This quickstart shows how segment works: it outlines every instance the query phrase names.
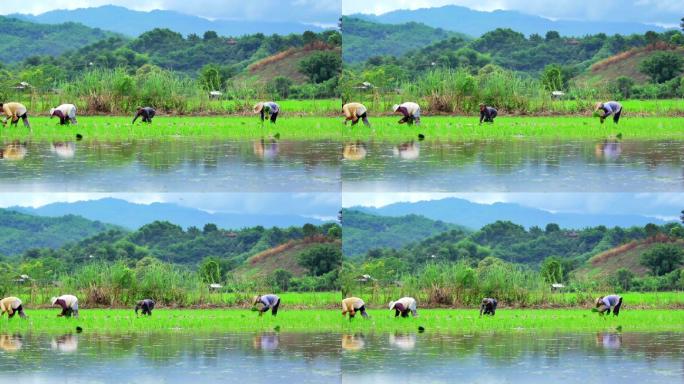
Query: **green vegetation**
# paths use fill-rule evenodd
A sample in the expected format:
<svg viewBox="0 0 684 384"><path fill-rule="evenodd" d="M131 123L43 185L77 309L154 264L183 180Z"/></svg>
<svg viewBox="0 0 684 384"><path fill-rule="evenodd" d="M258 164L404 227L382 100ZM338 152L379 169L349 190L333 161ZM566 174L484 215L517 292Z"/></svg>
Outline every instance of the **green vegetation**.
<svg viewBox="0 0 684 384"><path fill-rule="evenodd" d="M269 140L273 139L290 140L342 140L342 128L341 119L305 117L291 117L284 111L282 117L279 117L277 124L261 123L258 116L242 117L178 117L156 116L150 125L138 121L135 125L131 124L132 117L111 117L97 116L79 117L79 125L60 126L57 120L44 117L29 117L34 131L32 135L24 126L0 128L0 135L6 141L31 139L38 140L50 140L73 141L79 133L84 140L159 139L171 140L182 137L191 137L195 139L214 139Z"/></svg>
<svg viewBox="0 0 684 384"><path fill-rule="evenodd" d="M410 215L399 217L392 217L372 215L351 209L344 209L343 244L343 252L346 258L353 258L364 254L373 248L399 248L412 242L436 235L449 230L458 228L458 226L440 221L434 221L419 215Z"/></svg>
<svg viewBox="0 0 684 384"><path fill-rule="evenodd" d="M669 139L678 140L684 138L684 133L681 129L677 118L638 118L634 117L621 119L619 125L615 125L610 122L601 125L598 120L590 117L542 117L498 116L494 124L478 124L479 116L464 117L424 116L420 126L398 125L398 117L375 117L371 115L369 119L372 125L371 130L361 125L345 129L343 137L346 141L365 140L409 141L417 139L419 134L423 134L427 140L462 139L468 140L485 139L498 139L513 140L527 138L554 139L603 139L614 138L620 135L621 139L632 140L638 139L645 140Z"/></svg>
<svg viewBox="0 0 684 384"><path fill-rule="evenodd" d="M69 50L76 49L92 44L100 40L118 36L118 35L95 28L90 28L78 23L67 23L56 25L50 25L33 23L3 16L0 16L0 56L4 63L16 63L35 55L60 55Z"/></svg>
<svg viewBox="0 0 684 384"><path fill-rule="evenodd" d="M626 228L601 226L576 230L561 229L557 224L549 223L544 229L534 226L528 229L508 221L498 221L473 232L461 229L453 229L401 247L388 247L383 240L374 243L372 235L366 235L368 251L362 258L350 253L340 276L343 294L372 295L372 302L387 302L393 297L408 295L429 306L474 306L484 297L493 297L512 306L576 306L591 300L598 292L631 290L636 291L667 291L684 289L684 265L682 261L682 226L677 223ZM366 226L382 224L388 218L365 215ZM551 284L565 284L563 291L574 292L573 296L560 295L552 289ZM643 265L652 269L653 273L648 275Z"/></svg>
<svg viewBox="0 0 684 384"><path fill-rule="evenodd" d="M437 28L433 28L420 23L408 23L399 25L385 24L380 24L352 17L342 16L343 32L343 58L345 63L354 63L363 62L374 56L400 56L418 47L425 46L450 37L464 36L460 34Z"/></svg>
<svg viewBox="0 0 684 384"><path fill-rule="evenodd" d="M56 318L57 310L26 310L30 318L26 321L16 318L9 321L5 319L0 320L0 329L7 332L31 332L54 333L74 332L76 326L80 326L86 333L149 332L237 332L279 331L284 332L337 332L341 333L366 331L387 332L397 331L416 332L420 325L429 333L442 332L495 332L556 331L596 331L619 330L627 332L679 331L684 320L684 311L646 310L623 310L618 318L610 316L603 318L587 310L533 310L499 309L495 317L480 317L476 308L465 310L419 310L420 317L413 319L394 318L393 313L384 309L369 309L370 321L359 318L350 321L343 319L338 310L293 310L283 306L275 318L269 315L258 317L255 312L244 310L155 310L152 317L136 317L132 310L113 310L81 309L81 319Z"/></svg>
<svg viewBox="0 0 684 384"><path fill-rule="evenodd" d="M31 248L58 248L70 242L77 241L110 230L115 230L116 226L85 219L79 216L70 215L57 218L34 216L0 208L0 255L11 255L20 254Z"/></svg>

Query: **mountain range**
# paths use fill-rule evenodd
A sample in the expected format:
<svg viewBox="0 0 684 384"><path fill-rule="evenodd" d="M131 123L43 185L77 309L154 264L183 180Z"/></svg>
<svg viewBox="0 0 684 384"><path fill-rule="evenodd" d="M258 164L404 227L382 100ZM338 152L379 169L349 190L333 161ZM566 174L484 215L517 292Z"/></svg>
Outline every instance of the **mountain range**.
<svg viewBox="0 0 684 384"><path fill-rule="evenodd" d="M290 215L239 213L212 213L198 209L186 207L171 203L138 204L115 198L105 198L97 200L81 201L70 203L54 203L36 208L28 207L12 207L8 209L28 214L49 217L58 217L66 215L76 215L89 219L114 224L132 230L154 221L167 221L185 228L192 226L201 228L208 223L212 223L223 229L237 229L261 225L268 228L273 227L280 227L299 226L309 223L317 225L324 222L320 220L296 215Z"/></svg>
<svg viewBox="0 0 684 384"><path fill-rule="evenodd" d="M447 199L413 202L406 202L396 203L377 208L371 207L350 207L349 209L382 216L402 216L414 214L423 216L431 219L459 225L475 230L497 221L508 221L528 227L537 226L543 228L549 223L557 223L561 228L578 229L602 225L609 227L619 226L621 227L640 226L650 223L661 225L667 222L660 219L642 215L628 214L557 213L512 203L480 204L457 198L445 198Z"/></svg>
<svg viewBox="0 0 684 384"><path fill-rule="evenodd" d="M619 22L564 20L552 20L539 16L525 14L517 11L499 10L491 12L476 11L463 6L448 5L448 6L410 10L397 10L379 15L361 14L353 14L348 16L386 24L399 24L411 22L417 22L433 27L463 33L475 37L498 28L509 28L527 35L536 33L543 36L547 31L552 30L558 31L562 36L582 36L590 34L604 33L609 35L618 34L626 35L636 33L642 34L648 31L663 32L664 28L658 26L633 22Z"/></svg>
<svg viewBox="0 0 684 384"><path fill-rule="evenodd" d="M119 6L107 5L105 6L67 10L55 10L36 15L26 14L10 14L9 17L45 24L56 24L68 22L75 22L94 28L98 28L123 34L131 37L135 37L147 31L157 28L167 28L185 35L192 34L202 35L206 31L212 30L223 36L239 36L258 33L282 35L307 31L320 32L324 28L298 22L274 22L262 19L257 21L249 20L229 20L219 19L213 20L174 11L162 10L156 10L145 12L132 10Z"/></svg>

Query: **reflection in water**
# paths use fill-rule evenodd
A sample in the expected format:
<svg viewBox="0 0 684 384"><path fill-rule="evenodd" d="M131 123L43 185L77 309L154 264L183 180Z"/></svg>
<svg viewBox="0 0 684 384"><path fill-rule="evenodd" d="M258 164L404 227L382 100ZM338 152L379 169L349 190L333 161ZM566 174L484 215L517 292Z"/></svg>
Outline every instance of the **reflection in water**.
<svg viewBox="0 0 684 384"><path fill-rule="evenodd" d="M684 368L681 363L684 358L684 333L538 333L494 333L464 335L434 334L413 334L413 339L407 334L389 335L371 334L365 335L365 347L355 353L343 355L341 369L343 373L342 382L357 383L429 382L436 383L476 382L481 383L585 383L606 382L606 365L619 378L625 377L636 383L649 382L680 382L684 377Z"/></svg>
<svg viewBox="0 0 684 384"><path fill-rule="evenodd" d="M415 348L416 344L416 334L408 334L396 333L389 335L389 344L397 348L404 350L410 350Z"/></svg>
<svg viewBox="0 0 684 384"><path fill-rule="evenodd" d="M139 139L124 141L106 141L52 142L31 141L26 143L12 142L0 143L0 157L17 161L0 161L0 191L49 191L114 192L118 191L145 192L153 190L157 192L218 192L247 191L339 192L341 143L333 141L288 141L272 139L237 141L183 138L160 139Z"/></svg>
<svg viewBox="0 0 684 384"><path fill-rule="evenodd" d="M620 156L622 152L622 146L619 140L615 139L607 139L602 142L597 143L595 151L597 159L603 159L609 161L613 161L617 160Z"/></svg>
<svg viewBox="0 0 684 384"><path fill-rule="evenodd" d="M346 160L358 161L363 159L367 156L367 152L366 145L360 141L355 141L357 142L345 143L343 151L343 158Z"/></svg>
<svg viewBox="0 0 684 384"><path fill-rule="evenodd" d="M255 349L268 350L274 350L278 348L279 342L279 334L272 332L268 333L264 333L254 336L253 345Z"/></svg>
<svg viewBox="0 0 684 384"><path fill-rule="evenodd" d="M27 148L25 143L21 143L18 141L14 141L4 145L0 150L0 159L14 160L15 161L22 160L26 157L27 153Z"/></svg>
<svg viewBox="0 0 684 384"><path fill-rule="evenodd" d="M343 349L347 351L358 351L364 348L365 344L364 338L362 334L346 334L342 336L341 344Z"/></svg>
<svg viewBox="0 0 684 384"><path fill-rule="evenodd" d="M419 144L413 141L409 141L401 144L393 148L393 152L394 156L404 160L414 160L419 158L420 152L420 148Z"/></svg>
<svg viewBox="0 0 684 384"><path fill-rule="evenodd" d="M596 345L604 348L611 349L619 349L622 345L622 335L618 333L602 333L600 332L596 334Z"/></svg>
<svg viewBox="0 0 684 384"><path fill-rule="evenodd" d="M69 159L74 157L76 148L75 144L72 142L53 142L51 145L51 151L59 157L63 159Z"/></svg>
<svg viewBox="0 0 684 384"><path fill-rule="evenodd" d="M22 340L22 336L20 335L0 334L0 350L7 352L11 352L18 351L23 346Z"/></svg>
<svg viewBox="0 0 684 384"><path fill-rule="evenodd" d="M472 382L521 383L551 383L560 382L583 383L605 382L606 365L620 377L627 377L632 382L680 382L684 377L684 333L554 333L500 332L464 335L395 333L304 334L267 332L255 335L246 333L196 334L189 332L162 332L141 334L101 335L84 333L55 337L28 333L22 336L0 335L0 363L0 381L51 383L78 382L120 383L135 380L142 382L186 383L191 380L209 383L239 380L240 384L281 382L287 380L299 383L343 382L358 383L428 382L435 383Z"/></svg>
<svg viewBox="0 0 684 384"><path fill-rule="evenodd" d="M71 334L66 334L52 339L51 344L51 348L56 351L64 353L69 353L76 352L78 348L78 336Z"/></svg>
<svg viewBox="0 0 684 384"><path fill-rule="evenodd" d="M279 146L278 148L278 143L274 138L266 139L261 139L253 142L253 150L255 155L263 159L267 160L275 158L278 154Z"/></svg>
<svg viewBox="0 0 684 384"><path fill-rule="evenodd" d="M575 192L580 185L583 192L621 192L684 192L684 141L639 141L611 138L598 142L591 140L531 139L515 138L506 140L440 141L403 142L369 141L363 145L363 156L355 156L356 161L341 162L342 189L349 192L380 191L405 192L500 192L524 192L535 191L558 192ZM344 151L352 153L347 144Z"/></svg>

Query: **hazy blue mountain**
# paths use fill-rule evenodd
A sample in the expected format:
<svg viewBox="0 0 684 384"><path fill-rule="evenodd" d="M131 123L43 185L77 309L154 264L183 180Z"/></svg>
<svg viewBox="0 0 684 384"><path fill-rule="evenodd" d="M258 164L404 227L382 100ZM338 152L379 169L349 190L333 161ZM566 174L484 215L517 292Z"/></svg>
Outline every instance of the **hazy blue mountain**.
<svg viewBox="0 0 684 384"><path fill-rule="evenodd" d="M0 255L10 256L20 254L29 249L42 247L57 248L70 242L78 241L117 227L97 221L93 221L74 215L67 215L59 217L41 217L15 211L11 209L0 209Z"/></svg>
<svg viewBox="0 0 684 384"><path fill-rule="evenodd" d="M0 62L9 63L19 62L29 57L39 55L59 55L68 50L77 49L91 44L116 34L95 28L91 28L81 24L61 21L54 25L45 25L9 17L0 16Z"/></svg>
<svg viewBox="0 0 684 384"><path fill-rule="evenodd" d="M355 207L349 208L372 214L386 216L401 216L413 214L420 215L432 219L460 225L473 229L478 229L485 225L500 220L507 220L526 227L537 226L543 228L549 223L558 223L562 228L575 229L603 225L608 227L619 226L624 227L635 226L642 226L648 223L664 224L665 221L642 215L618 214L611 215L570 213L553 213L539 209L527 207L518 204L510 203L480 204L457 198L449 198L440 200L424 201L412 203L396 203L381 208Z"/></svg>
<svg viewBox="0 0 684 384"><path fill-rule="evenodd" d="M201 36L205 31L212 30L223 36L238 36L257 33L270 34L278 34L301 33L307 30L320 32L322 28L297 22L270 22L266 20L251 21L241 20L209 20L201 17L180 13L175 11L157 10L146 12L130 10L124 7L108 5L106 6L68 10L56 10L37 15L21 14L14 14L10 16L40 23L55 24L69 21L76 22L92 27L116 32L133 37L155 28L167 28L185 35L193 33Z"/></svg>
<svg viewBox="0 0 684 384"><path fill-rule="evenodd" d="M658 32L664 31L663 27L632 22L577 21L573 20L552 20L538 16L530 15L514 11L501 11L485 12L473 10L462 6L449 5L441 7L412 10L398 10L379 15L355 14L351 16L377 22L392 24L400 24L410 22L418 22L434 27L463 33L476 37L497 28L509 28L527 35L534 33L543 35L550 30L558 31L562 36L583 36L588 34L605 33L610 35L618 33L622 34L643 33L650 30Z"/></svg>
<svg viewBox="0 0 684 384"><path fill-rule="evenodd" d="M260 225L269 228L275 226L279 227L300 226L307 223L316 224L322 224L320 220L294 215L235 214L223 213L211 213L170 203L136 204L123 200L111 198L97 200L83 201L71 203L54 203L37 208L13 207L12 209L36 215L54 217L70 214L77 215L93 220L98 220L118 225L130 229L134 229L157 220L162 221L168 221L186 228L192 226L201 228L208 223L215 223L219 228L230 229L237 229Z"/></svg>
<svg viewBox="0 0 684 384"><path fill-rule="evenodd" d="M397 249L414 241L420 241L444 232L463 227L441 221L429 219L423 216L413 214L397 217L379 216L355 210L343 209L343 252L346 257L351 257L364 254L369 250L375 248L393 248Z"/></svg>

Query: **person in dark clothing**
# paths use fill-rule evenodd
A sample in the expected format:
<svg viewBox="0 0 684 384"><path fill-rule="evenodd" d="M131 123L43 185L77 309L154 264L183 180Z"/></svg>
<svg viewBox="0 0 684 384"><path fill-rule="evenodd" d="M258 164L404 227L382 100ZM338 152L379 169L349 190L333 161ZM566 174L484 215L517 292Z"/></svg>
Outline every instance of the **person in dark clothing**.
<svg viewBox="0 0 684 384"><path fill-rule="evenodd" d="M263 305L261 309L259 309L259 316L261 316L270 309L272 314L272 316L276 316L279 308L280 300L279 296L272 294L263 295L255 296L253 300L254 307L260 303Z"/></svg>
<svg viewBox="0 0 684 384"><path fill-rule="evenodd" d="M156 112L154 108L150 107L138 107L132 123L135 123L138 117L142 117L142 122L151 123L152 121L153 116L154 118Z"/></svg>
<svg viewBox="0 0 684 384"><path fill-rule="evenodd" d="M612 309L614 316L618 316L621 308L622 302L622 297L618 295L608 295L610 296L600 297L596 300L596 307L598 310L599 314L603 315L604 313L609 315Z"/></svg>
<svg viewBox="0 0 684 384"><path fill-rule="evenodd" d="M596 106L596 112L602 111L604 113L599 115L601 125L608 116L612 115L614 123L618 124L623 108L621 104L615 101L611 101L603 103L598 103Z"/></svg>
<svg viewBox="0 0 684 384"><path fill-rule="evenodd" d="M142 315L146 315L151 316L155 305L156 304L154 300L150 299L144 299L137 302L135 308L135 314L137 315L139 310L142 310Z"/></svg>
<svg viewBox="0 0 684 384"><path fill-rule="evenodd" d="M498 303L496 299L490 298L484 298L481 303L480 314L480 316L485 315L490 315L494 317L497 306Z"/></svg>
<svg viewBox="0 0 684 384"><path fill-rule="evenodd" d="M485 104L481 104L479 105L480 111L480 125L483 121L486 122L493 123L495 118L496 118L498 113L496 109L492 107L486 106Z"/></svg>

